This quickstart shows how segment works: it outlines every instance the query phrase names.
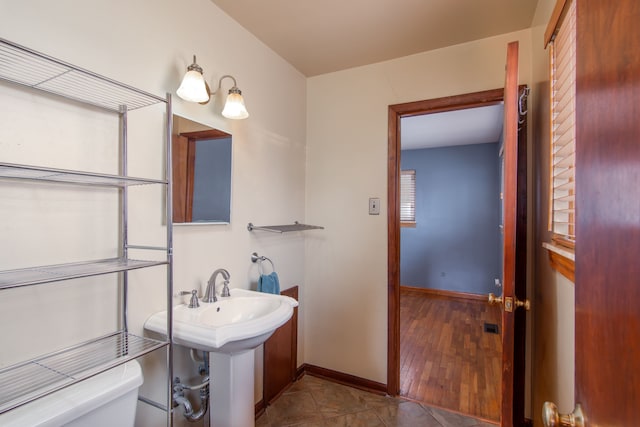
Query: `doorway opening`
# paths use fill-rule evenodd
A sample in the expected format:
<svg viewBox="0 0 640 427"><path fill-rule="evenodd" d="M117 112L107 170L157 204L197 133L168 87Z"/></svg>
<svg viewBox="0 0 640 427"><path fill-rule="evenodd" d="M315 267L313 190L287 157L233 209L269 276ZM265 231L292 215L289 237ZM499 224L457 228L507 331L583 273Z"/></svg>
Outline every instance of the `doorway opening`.
<svg viewBox="0 0 640 427"><path fill-rule="evenodd" d="M388 389L390 394L397 394L436 406L495 421L500 418L500 401L501 345L499 335L484 333L484 323L500 323L499 310L486 304L486 297L482 296L492 290L498 294L502 291L494 286L494 280L501 277L502 265L491 265L490 269L495 272L483 290L455 288L465 279L448 277L448 270L424 263L413 271L406 269L411 257L400 258L408 251L401 239L409 235L405 231L418 235L417 242L425 238L413 229L400 229L400 175L404 165L401 161L403 146L402 120L435 113L459 111L499 105L503 102L504 89L498 89L482 92L389 106L389 237L389 287L388 291L389 319ZM473 367L459 355L483 350L492 361L475 359L479 362ZM502 246L497 222L493 231L496 238L492 244L495 249ZM498 150L499 142L495 140L494 163L499 170ZM494 209L500 210L499 191L495 191ZM488 350L479 348L493 341L499 349ZM473 157L481 151L477 147L465 146ZM483 385L484 390L478 394L478 381L481 376ZM447 244L441 244L440 251L447 253ZM453 284L452 290L441 284ZM419 250L411 250L415 258ZM494 260L503 258L494 253ZM441 149L438 155L448 155ZM495 185L500 186L501 176ZM463 332L466 327L470 333Z"/></svg>

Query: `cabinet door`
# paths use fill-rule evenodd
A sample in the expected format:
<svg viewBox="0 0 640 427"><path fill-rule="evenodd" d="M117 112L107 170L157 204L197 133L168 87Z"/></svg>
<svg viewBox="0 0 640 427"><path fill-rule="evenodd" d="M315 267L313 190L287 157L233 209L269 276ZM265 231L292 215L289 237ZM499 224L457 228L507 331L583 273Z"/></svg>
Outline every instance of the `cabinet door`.
<svg viewBox="0 0 640 427"><path fill-rule="evenodd" d="M295 380L297 367L297 324L298 308L296 307L292 316L289 321L276 330L272 336L264 343L264 366L263 370L264 374L263 385L263 402L268 405L290 384ZM281 294L298 300L298 285L289 289L283 290Z"/></svg>

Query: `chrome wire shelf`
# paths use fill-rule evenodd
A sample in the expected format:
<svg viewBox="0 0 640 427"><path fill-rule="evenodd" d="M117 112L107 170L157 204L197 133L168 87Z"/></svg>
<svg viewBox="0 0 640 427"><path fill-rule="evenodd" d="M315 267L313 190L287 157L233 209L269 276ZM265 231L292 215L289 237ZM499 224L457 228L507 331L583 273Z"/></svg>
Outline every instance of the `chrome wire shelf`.
<svg viewBox="0 0 640 427"><path fill-rule="evenodd" d="M168 338L161 341L140 337L127 333L128 281L126 271L161 265L166 265L167 280L166 287L168 312L172 313L173 272L172 261L172 226L166 226L166 247L129 245L127 227L128 187L133 185L154 184L164 185L166 218L171 225L171 186L169 178L171 169L171 94L160 97L105 77L4 39L0 37L0 85L15 85L116 113L119 117L119 165L121 171L127 171L127 111L160 104L165 110L165 179L161 180L53 168L0 162L0 180L56 183L97 186L117 188L120 196L120 230L121 254L126 254L129 249L167 251L160 261L147 261L122 257L0 271L0 290L120 272L125 272L118 278L122 291L118 323L122 330L58 351L7 367L0 368L0 413L6 412L161 348L167 348L167 426L173 426L171 389L173 384L173 357L171 316L167 322ZM28 95L37 95L36 91L30 91Z"/></svg>
<svg viewBox="0 0 640 427"><path fill-rule="evenodd" d="M167 180L160 180L94 173L90 172L68 170L8 163L0 162L0 178L7 179L12 179L46 181L75 184L114 187L122 187L134 185L157 184L167 184Z"/></svg>
<svg viewBox="0 0 640 427"><path fill-rule="evenodd" d="M29 402L86 379L162 347L169 346L169 342L143 338L123 331L120 331L59 351L6 368L0 369L0 414Z"/></svg>
<svg viewBox="0 0 640 427"><path fill-rule="evenodd" d="M168 264L168 261L148 261L131 259L115 258L111 259L74 263L64 264L0 271L0 290L72 279L112 273L131 270L159 265Z"/></svg>
<svg viewBox="0 0 640 427"><path fill-rule="evenodd" d="M311 230L322 229L325 227L312 225L302 224L296 221L295 220L294 224L282 225L260 226L256 226L249 222L247 227L248 231L254 231L254 230L271 232L276 233L280 233Z"/></svg>
<svg viewBox="0 0 640 427"><path fill-rule="evenodd" d="M166 99L154 95L115 81L6 40L0 37L0 75L1 79L58 95L70 99L113 111L120 112L124 106L128 111L159 103L166 103Z"/></svg>

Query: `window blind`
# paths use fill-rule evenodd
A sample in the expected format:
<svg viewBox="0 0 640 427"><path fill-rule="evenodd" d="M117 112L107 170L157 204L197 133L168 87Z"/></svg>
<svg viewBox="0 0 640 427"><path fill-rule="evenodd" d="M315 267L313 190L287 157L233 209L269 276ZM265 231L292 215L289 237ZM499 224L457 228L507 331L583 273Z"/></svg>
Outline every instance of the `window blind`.
<svg viewBox="0 0 640 427"><path fill-rule="evenodd" d="M575 47L576 43L576 0L569 0L565 4L559 20L550 42L550 55L551 127L550 204L549 227L555 242L573 247L575 243L575 123L576 65Z"/></svg>
<svg viewBox="0 0 640 427"><path fill-rule="evenodd" d="M415 205L416 179L415 170L402 170L400 178L400 223L415 223L416 220L415 215Z"/></svg>

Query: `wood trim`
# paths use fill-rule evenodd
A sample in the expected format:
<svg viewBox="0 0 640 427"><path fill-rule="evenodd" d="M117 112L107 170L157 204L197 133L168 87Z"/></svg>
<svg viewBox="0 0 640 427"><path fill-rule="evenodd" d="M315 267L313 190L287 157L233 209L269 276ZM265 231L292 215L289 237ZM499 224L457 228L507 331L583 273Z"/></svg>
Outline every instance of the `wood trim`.
<svg viewBox="0 0 640 427"><path fill-rule="evenodd" d="M306 364L304 364L297 368L296 373L296 381L300 380L305 374L305 368Z"/></svg>
<svg viewBox="0 0 640 427"><path fill-rule="evenodd" d="M544 47L546 48L552 40L556 33L560 22L562 17L566 10L566 6L570 3L571 0L557 0L556 4L553 11L549 22L545 31L544 38Z"/></svg>
<svg viewBox="0 0 640 427"><path fill-rule="evenodd" d="M575 251L575 241L570 240L565 237L565 236L558 234L553 233L551 239L554 244L562 246L569 249L573 251Z"/></svg>
<svg viewBox="0 0 640 427"><path fill-rule="evenodd" d="M300 369L306 374L317 377L362 390L380 395L386 395L387 385L377 382L337 371L304 363Z"/></svg>
<svg viewBox="0 0 640 427"><path fill-rule="evenodd" d="M574 260L569 259L554 251L548 250L550 265L552 268L560 273L568 279L575 283L575 264Z"/></svg>
<svg viewBox="0 0 640 427"><path fill-rule="evenodd" d="M413 103L405 108L401 105L389 106L388 115L388 229L388 313L387 378L387 393L392 396L397 396L400 391L400 250L400 160L401 153L400 137L400 119L405 112L416 111Z"/></svg>
<svg viewBox="0 0 640 427"><path fill-rule="evenodd" d="M173 222L179 223L186 222L186 206L187 184L187 170L188 148L188 138L177 135L172 135L172 169L173 191Z"/></svg>
<svg viewBox="0 0 640 427"><path fill-rule="evenodd" d="M527 135L527 115L522 118L518 132L518 146L517 155L518 159L517 176L516 239L515 294L516 298L522 301L527 300L527 201L527 182L528 178L527 159L528 144ZM525 382L526 370L526 321L527 317L525 309L516 310L514 330L514 360L513 403L514 425L524 424L526 405L524 391L526 386ZM519 97L525 89L526 85L519 85L518 90Z"/></svg>
<svg viewBox="0 0 640 427"><path fill-rule="evenodd" d="M491 90L399 104L390 105L388 111L388 230L388 341L387 374L387 393L392 396L397 396L400 391L400 272L400 227L399 202L401 139L399 123L401 118L423 114L458 110L475 107L494 105L503 101L504 89L500 88Z"/></svg>
<svg viewBox="0 0 640 427"><path fill-rule="evenodd" d="M432 113L458 110L482 106L494 105L503 101L503 96L504 90L501 88L485 91L439 98L392 105L389 106L390 111L394 111L402 117L408 117L428 113Z"/></svg>
<svg viewBox="0 0 640 427"><path fill-rule="evenodd" d="M179 134L188 138L197 140L202 139L220 139L232 137L232 135L223 131L216 129L212 129L208 130L196 131L188 132L184 132Z"/></svg>
<svg viewBox="0 0 640 427"><path fill-rule="evenodd" d="M401 291L405 291L418 293L427 295L435 297L440 297L452 299L474 300L477 301L487 302L487 296L482 294L476 294L464 292L436 289L416 287L401 285Z"/></svg>
<svg viewBox="0 0 640 427"><path fill-rule="evenodd" d="M417 225L416 222L401 222L400 225L401 228L416 228Z"/></svg>
<svg viewBox="0 0 640 427"><path fill-rule="evenodd" d="M186 181L185 210L185 222L192 222L193 214L194 179L195 175L196 146L196 138L188 138L187 147L187 158Z"/></svg>
<svg viewBox="0 0 640 427"><path fill-rule="evenodd" d="M255 418L256 420L265 413L266 409L266 405L264 401L262 399L256 403L255 406Z"/></svg>
<svg viewBox="0 0 640 427"><path fill-rule="evenodd" d="M554 110L552 102L553 98L554 86L550 81L548 85L548 97L545 101L549 104L548 117L549 128L548 131L548 145L546 148L548 152L548 175L549 179L547 193L548 213L547 230L552 233L553 227L553 222L554 218L553 211L553 191L554 183L552 178L553 170L553 149L554 131L553 127L554 117ZM548 66L548 75L551 80L554 73L554 64L553 62L555 47L552 43L549 47Z"/></svg>
<svg viewBox="0 0 640 427"><path fill-rule="evenodd" d="M507 53L504 96L504 129L503 133L504 147L504 205L503 270L503 298L516 297L516 235L518 165L518 85L518 57L519 47L518 42L512 42L507 45ZM502 380L501 403L501 424L506 427L514 426L514 378L515 372L514 363L514 350L515 311L509 312L503 309L502 314Z"/></svg>

